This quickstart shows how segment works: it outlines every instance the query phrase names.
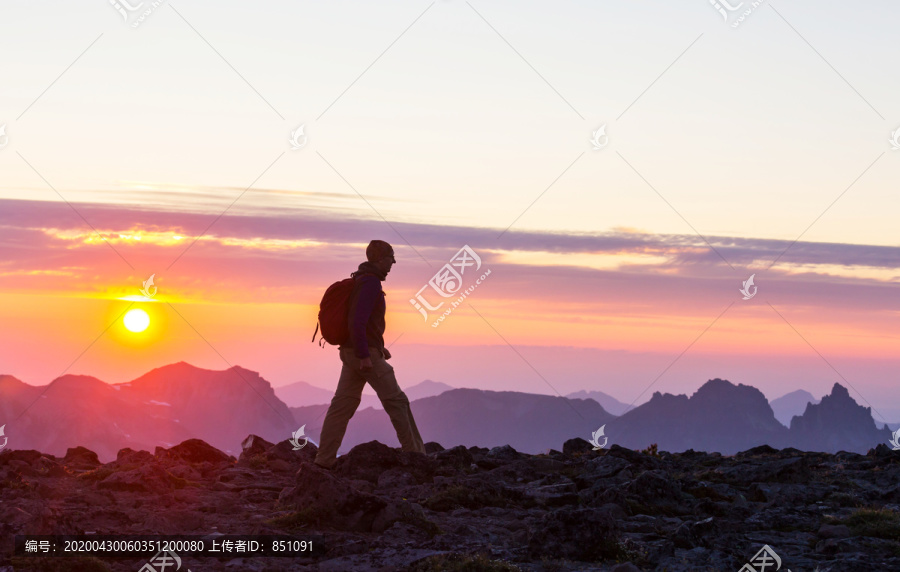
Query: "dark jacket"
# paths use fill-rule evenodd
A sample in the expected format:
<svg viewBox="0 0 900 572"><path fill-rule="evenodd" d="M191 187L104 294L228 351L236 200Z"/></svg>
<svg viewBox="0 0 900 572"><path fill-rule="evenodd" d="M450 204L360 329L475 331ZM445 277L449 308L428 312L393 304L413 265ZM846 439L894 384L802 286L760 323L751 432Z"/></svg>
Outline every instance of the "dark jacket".
<svg viewBox="0 0 900 572"><path fill-rule="evenodd" d="M385 314L386 310L385 295L380 283L386 278L386 274L369 262L365 262L359 265L358 271L352 274L356 281L355 287L348 314L350 337L349 342L339 347L353 347L357 358L362 359L370 357L369 346L384 349Z"/></svg>

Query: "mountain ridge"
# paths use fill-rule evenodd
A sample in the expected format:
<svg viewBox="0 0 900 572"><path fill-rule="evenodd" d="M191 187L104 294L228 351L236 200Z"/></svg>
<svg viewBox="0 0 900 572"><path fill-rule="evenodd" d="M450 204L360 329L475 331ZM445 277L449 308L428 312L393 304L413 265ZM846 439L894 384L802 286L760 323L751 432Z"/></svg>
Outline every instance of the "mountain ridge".
<svg viewBox="0 0 900 572"><path fill-rule="evenodd" d="M653 444L668 451L703 450L727 455L759 445L831 452L842 450L861 452L890 440L890 430L876 425L869 409L856 403L839 383L818 405L808 405L802 416L795 416L789 429L777 420L768 401L756 387L713 378L689 396L655 392L647 402L616 417L595 400L518 392L457 388L410 401L422 438L444 442L457 442L472 446L512 446L531 455L545 452L568 438L588 438L601 426L609 443L640 450ZM242 434L255 434L270 440L281 440L305 424L306 433L317 441L328 403L291 408L279 398L270 383L258 373L236 365L224 370L210 370L179 362L154 369L128 382L111 385L89 375L63 375L44 386L31 386L11 376L0 376L0 421L11 448L29 448L60 455L73 446L89 446L107 460L123 448L150 449L198 437L227 453L235 453ZM341 452L373 439L397 446L396 434L385 411L361 404L348 426ZM447 385L432 381L422 389L439 391Z"/></svg>

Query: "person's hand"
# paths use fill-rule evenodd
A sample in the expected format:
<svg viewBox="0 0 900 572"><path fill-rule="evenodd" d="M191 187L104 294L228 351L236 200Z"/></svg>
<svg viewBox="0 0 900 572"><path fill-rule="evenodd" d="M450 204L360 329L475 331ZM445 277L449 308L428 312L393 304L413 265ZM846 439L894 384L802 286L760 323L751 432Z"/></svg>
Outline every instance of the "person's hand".
<svg viewBox="0 0 900 572"><path fill-rule="evenodd" d="M384 348L383 353L384 353L384 357L386 360L391 358L392 357L391 354L387 348Z"/></svg>
<svg viewBox="0 0 900 572"><path fill-rule="evenodd" d="M370 370L372 369L373 365L370 357L366 357L366 358L360 360L360 369L365 371Z"/></svg>

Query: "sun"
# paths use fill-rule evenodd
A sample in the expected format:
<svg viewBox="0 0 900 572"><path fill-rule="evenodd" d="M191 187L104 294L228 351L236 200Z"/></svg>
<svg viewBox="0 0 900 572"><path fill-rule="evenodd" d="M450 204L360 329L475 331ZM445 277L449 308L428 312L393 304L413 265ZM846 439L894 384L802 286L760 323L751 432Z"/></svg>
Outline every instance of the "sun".
<svg viewBox="0 0 900 572"><path fill-rule="evenodd" d="M149 326L150 318L146 311L139 309L132 309L126 313L123 319L124 325L129 331L137 333L142 332Z"/></svg>

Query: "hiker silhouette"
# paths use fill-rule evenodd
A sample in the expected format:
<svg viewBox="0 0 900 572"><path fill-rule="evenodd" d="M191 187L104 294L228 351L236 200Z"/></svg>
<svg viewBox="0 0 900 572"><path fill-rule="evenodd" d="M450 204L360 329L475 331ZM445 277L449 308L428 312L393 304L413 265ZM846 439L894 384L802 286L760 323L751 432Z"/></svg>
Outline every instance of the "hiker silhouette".
<svg viewBox="0 0 900 572"><path fill-rule="evenodd" d="M315 464L329 469L336 463L336 456L350 420L361 402L361 394L366 382L372 386L390 418L403 450L425 453L424 445L414 420L408 398L398 385L393 368L387 361L392 356L384 346L385 317L386 305L382 284L395 261L392 245L380 240L371 240L366 250L367 261L360 264L357 271L351 274L354 279L354 287L350 300L348 315L349 339L338 346L342 367L338 385L325 417Z"/></svg>

